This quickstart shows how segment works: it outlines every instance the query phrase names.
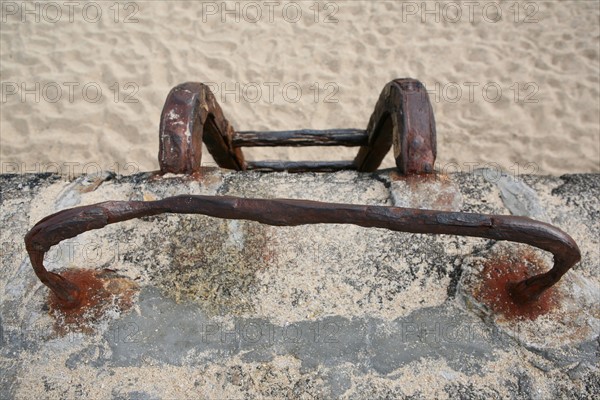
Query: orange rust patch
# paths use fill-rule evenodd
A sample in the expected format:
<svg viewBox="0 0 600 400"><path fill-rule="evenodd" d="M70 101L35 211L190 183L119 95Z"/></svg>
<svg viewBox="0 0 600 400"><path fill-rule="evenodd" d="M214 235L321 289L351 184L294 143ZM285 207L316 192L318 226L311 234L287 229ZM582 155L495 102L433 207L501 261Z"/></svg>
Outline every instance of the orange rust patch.
<svg viewBox="0 0 600 400"><path fill-rule="evenodd" d="M558 291L553 287L545 291L536 301L524 304L516 303L509 292L510 285L545 271L543 261L530 251L522 251L517 253L499 255L485 263L481 275L482 279L479 288L475 290L474 297L480 302L486 305L495 313L503 315L508 320L524 319L535 320L540 316L553 310L558 305Z"/></svg>
<svg viewBox="0 0 600 400"><path fill-rule="evenodd" d="M63 335L69 332L93 333L95 323L103 317L110 309L123 312L129 309L132 305L132 299L137 290L137 285L129 280L115 275L112 271L106 270L99 271L84 269L73 269L61 272L61 275L81 288L80 297L80 304L76 307L67 306L51 291L48 300L51 314L55 319L55 329L58 334Z"/></svg>

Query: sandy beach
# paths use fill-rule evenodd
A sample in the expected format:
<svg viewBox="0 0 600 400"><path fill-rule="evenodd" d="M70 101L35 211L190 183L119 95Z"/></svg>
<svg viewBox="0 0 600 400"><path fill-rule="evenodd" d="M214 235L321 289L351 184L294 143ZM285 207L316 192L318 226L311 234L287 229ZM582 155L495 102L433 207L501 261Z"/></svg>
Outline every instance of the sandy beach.
<svg viewBox="0 0 600 400"><path fill-rule="evenodd" d="M599 1L243 1L0 1L0 398L229 399L387 398L492 399L595 398L600 391L600 299L598 270L600 255L600 7ZM427 87L437 123L437 177L403 176L393 169L365 174L347 170L333 174L238 173L212 167L190 177L144 174L115 178L110 173L66 179L107 169L123 175L158 170L159 122L165 100L172 87L189 80L209 84L230 123L239 131L350 128L365 129L384 85L402 76L418 79ZM244 148L249 160L353 160L357 148ZM468 172L484 167L507 172L514 177ZM216 165L205 149L203 165ZM395 166L390 152L381 168ZM563 277L544 293L538 291Z"/></svg>
<svg viewBox="0 0 600 400"><path fill-rule="evenodd" d="M126 3L96 2L78 4L2 1L0 33L0 71L2 86L0 133L2 172L40 172L57 170L63 174L93 172L99 168L125 173L158 169L158 123L165 98L172 87L186 81L210 82L228 119L237 130L365 128L383 86L393 78L412 77L420 80L429 88L438 130L438 171L463 171L486 166L519 173L559 174L581 172L600 172L599 3L594 1L476 2L369 2L365 1L305 2L193 2L139 1ZM248 159L353 159L356 148L264 148L246 150ZM382 167L394 166L389 155ZM207 151L203 163L212 165Z"/></svg>

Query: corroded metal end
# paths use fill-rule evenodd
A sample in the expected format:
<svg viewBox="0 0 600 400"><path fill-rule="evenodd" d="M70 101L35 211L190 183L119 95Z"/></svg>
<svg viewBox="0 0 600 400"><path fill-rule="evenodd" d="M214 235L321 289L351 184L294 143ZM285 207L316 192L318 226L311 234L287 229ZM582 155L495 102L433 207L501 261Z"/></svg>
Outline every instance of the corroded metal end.
<svg viewBox="0 0 600 400"><path fill-rule="evenodd" d="M571 238L572 243L569 243L559 255L555 254L554 261L554 267L549 271L543 274L537 275L519 282L514 283L509 289L512 298L518 304L525 304L534 302L548 289L558 282L567 271L580 261L581 257L580 251L575 243Z"/></svg>
<svg viewBox="0 0 600 400"><path fill-rule="evenodd" d="M45 251L30 250L29 248L37 239L28 233L25 240L31 262L34 270L37 276L43 284L50 288L59 300L61 305L67 308L74 308L79 306L81 302L82 289L72 282L58 274L47 271L43 264L43 259ZM42 236L47 232L38 231Z"/></svg>

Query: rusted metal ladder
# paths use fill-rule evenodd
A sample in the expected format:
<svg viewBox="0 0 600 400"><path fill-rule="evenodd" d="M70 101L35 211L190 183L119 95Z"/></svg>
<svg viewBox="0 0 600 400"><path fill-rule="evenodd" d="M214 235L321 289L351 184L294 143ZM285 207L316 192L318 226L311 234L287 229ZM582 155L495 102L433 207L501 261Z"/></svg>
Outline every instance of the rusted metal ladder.
<svg viewBox="0 0 600 400"><path fill-rule="evenodd" d="M279 132L236 132L227 121L209 88L202 83L185 83L172 89L168 96L161 116L159 161L162 173L194 174L201 173L201 155L203 141L220 167L241 171L248 170L275 171L332 171L342 169L354 169L360 171L375 171L393 144L397 169L404 174L432 173L436 154L436 134L432 108L423 84L413 79L397 79L385 85L366 130L295 131ZM509 294L516 304L532 303L580 260L580 252L574 240L557 227L525 217L454 212L381 206L368 206L285 199L253 199L225 196L182 195L155 201L110 201L60 211L41 220L26 234L25 241L33 268L40 280L54 292L64 307L79 307L88 288L81 287L58 274L47 271L43 264L45 252L62 240L121 221L164 213L202 214L221 218L250 220L277 226L329 223L353 224L365 227L375 227L404 232L461 235L525 243L553 253L554 265L551 270L511 284ZM241 148L248 145L259 146L336 145L361 146L353 162L245 162Z"/></svg>
<svg viewBox="0 0 600 400"><path fill-rule="evenodd" d="M330 172L347 169L369 172L377 169L393 144L395 162L400 173L410 174L429 173L433 172L436 155L436 133L433 111L425 87L418 80L407 78L393 80L385 86L376 105L366 130L348 129L282 131L272 132L236 131L227 120L210 89L202 83L184 83L173 88L167 98L161 115L159 159L161 172L191 174L200 171L202 156L202 142L204 142L217 164L223 168L242 170L304 172L309 171ZM247 162L241 148L250 146L361 146L354 161L327 161L309 162L263 161Z"/></svg>

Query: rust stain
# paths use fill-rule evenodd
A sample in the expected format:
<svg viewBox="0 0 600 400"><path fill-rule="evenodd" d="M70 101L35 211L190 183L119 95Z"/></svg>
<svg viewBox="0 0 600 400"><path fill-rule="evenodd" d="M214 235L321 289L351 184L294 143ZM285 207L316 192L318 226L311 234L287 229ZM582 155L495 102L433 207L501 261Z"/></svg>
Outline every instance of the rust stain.
<svg viewBox="0 0 600 400"><path fill-rule="evenodd" d="M474 296L477 300L490 308L495 314L499 314L508 320L535 320L540 316L548 313L555 309L559 303L559 294L556 288L552 287L543 292L537 300L525 303L519 303L514 300L510 293L511 286L517 283L544 271L544 262L531 251L521 251L515 254L504 254L498 255L485 262L481 275L481 282L479 288L475 290Z"/></svg>
<svg viewBox="0 0 600 400"><path fill-rule="evenodd" d="M118 276L110 270L101 270L71 269L61 273L66 278L80 287L85 289L80 292L79 302L77 306L73 306L62 300L52 291L49 295L48 302L50 315L55 319L54 329L60 335L64 335L69 332L82 332L88 334L93 333L95 324L111 309L123 312L131 308L133 304L133 297L137 290L137 285L128 279Z"/></svg>

